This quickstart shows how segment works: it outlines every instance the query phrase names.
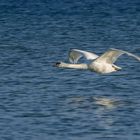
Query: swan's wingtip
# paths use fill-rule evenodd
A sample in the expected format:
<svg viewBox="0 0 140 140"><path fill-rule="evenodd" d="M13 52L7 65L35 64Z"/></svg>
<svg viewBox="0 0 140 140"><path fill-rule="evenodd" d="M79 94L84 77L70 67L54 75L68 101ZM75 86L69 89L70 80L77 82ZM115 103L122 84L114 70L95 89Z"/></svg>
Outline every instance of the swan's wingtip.
<svg viewBox="0 0 140 140"><path fill-rule="evenodd" d="M115 48L114 48L110 48L110 50L120 50Z"/></svg>
<svg viewBox="0 0 140 140"><path fill-rule="evenodd" d="M127 52L120 49L112 48L110 48L110 50L114 51L123 52L121 53L125 53Z"/></svg>
<svg viewBox="0 0 140 140"><path fill-rule="evenodd" d="M69 51L76 50L76 48L69 48Z"/></svg>

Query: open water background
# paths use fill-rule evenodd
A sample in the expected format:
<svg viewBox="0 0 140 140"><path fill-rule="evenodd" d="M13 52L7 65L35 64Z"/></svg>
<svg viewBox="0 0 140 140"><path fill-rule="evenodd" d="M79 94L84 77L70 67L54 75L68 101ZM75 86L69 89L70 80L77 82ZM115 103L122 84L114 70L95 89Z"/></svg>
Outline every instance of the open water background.
<svg viewBox="0 0 140 140"><path fill-rule="evenodd" d="M116 63L124 69L118 72L105 75L101 75L87 71L77 70L59 69L51 66L58 61L67 61L67 53L70 48L76 48L95 52L99 55L109 48L116 48L128 51L140 56L140 0L60 0L1 0L0 3L0 140L59 140L91 140L95 139L106 140L140 140L140 63L131 57L123 56Z"/></svg>

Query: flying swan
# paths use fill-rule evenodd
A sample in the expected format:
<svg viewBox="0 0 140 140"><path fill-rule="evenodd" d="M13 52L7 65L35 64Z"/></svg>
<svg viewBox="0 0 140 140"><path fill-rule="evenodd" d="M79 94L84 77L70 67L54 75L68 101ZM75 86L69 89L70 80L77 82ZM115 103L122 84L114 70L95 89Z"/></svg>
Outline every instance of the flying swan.
<svg viewBox="0 0 140 140"><path fill-rule="evenodd" d="M69 52L69 57L68 55L69 61L71 63L58 62L54 65L57 67L66 68L80 69L84 69L99 73L102 73L100 74L115 72L121 69L121 67L119 67L114 64L115 62L121 55L126 54L129 56L131 56L140 61L140 57L137 56L133 54L126 51L121 50L117 49L111 48L100 56L99 56L95 54L90 52L77 49L71 49ZM78 64L77 62L81 57L85 57L87 60L91 60L91 62L89 64L83 63Z"/></svg>

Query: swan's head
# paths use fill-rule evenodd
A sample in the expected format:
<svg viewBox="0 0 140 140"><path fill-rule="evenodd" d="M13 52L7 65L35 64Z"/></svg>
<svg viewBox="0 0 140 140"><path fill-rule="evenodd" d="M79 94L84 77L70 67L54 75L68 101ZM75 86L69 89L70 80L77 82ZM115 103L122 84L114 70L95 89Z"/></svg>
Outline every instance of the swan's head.
<svg viewBox="0 0 140 140"><path fill-rule="evenodd" d="M63 67L63 62L57 62L53 65L56 67Z"/></svg>

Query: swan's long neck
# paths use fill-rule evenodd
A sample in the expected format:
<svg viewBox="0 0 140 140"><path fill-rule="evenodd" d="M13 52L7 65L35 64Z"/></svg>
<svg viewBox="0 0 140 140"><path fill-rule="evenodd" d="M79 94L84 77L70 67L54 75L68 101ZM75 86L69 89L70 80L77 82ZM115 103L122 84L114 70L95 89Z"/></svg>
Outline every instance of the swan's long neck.
<svg viewBox="0 0 140 140"><path fill-rule="evenodd" d="M67 68L80 69L88 69L88 65L86 64L72 64L66 63L62 63L58 66L60 67Z"/></svg>

